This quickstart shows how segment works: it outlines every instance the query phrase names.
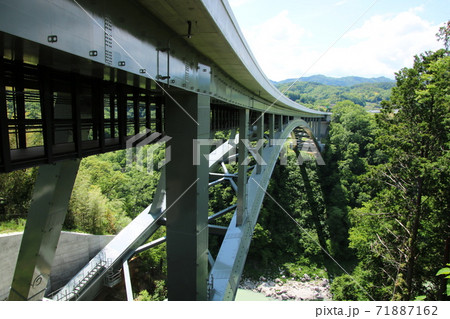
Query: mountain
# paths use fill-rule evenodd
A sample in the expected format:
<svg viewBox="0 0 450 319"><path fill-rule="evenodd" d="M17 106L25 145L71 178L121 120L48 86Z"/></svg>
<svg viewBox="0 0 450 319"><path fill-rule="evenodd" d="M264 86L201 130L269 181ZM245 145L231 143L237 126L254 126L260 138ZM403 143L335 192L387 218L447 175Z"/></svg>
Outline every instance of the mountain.
<svg viewBox="0 0 450 319"><path fill-rule="evenodd" d="M276 82L272 82L279 85L280 84L291 83L295 81L300 82L308 82L317 83L325 85L336 86L341 86L348 87L360 84L371 83L383 83L390 82L395 83L395 81L386 77L368 78L354 76L340 77L342 78L329 77L322 75L315 75L307 77L302 77L299 79L288 79Z"/></svg>
<svg viewBox="0 0 450 319"><path fill-rule="evenodd" d="M305 106L315 109L324 110L331 109L337 102L348 100L365 107L369 110L380 107L381 101L390 99L391 89L397 84L393 81L388 82L362 83L350 86L321 84L316 82L306 82L302 81L292 82L287 81L284 83L275 83L275 86L290 99Z"/></svg>

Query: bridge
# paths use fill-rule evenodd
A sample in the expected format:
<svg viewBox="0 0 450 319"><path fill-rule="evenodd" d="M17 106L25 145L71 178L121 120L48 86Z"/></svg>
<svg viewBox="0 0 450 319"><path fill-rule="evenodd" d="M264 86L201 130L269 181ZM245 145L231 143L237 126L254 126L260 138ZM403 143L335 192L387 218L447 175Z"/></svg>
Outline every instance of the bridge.
<svg viewBox="0 0 450 319"><path fill-rule="evenodd" d="M153 202L64 287L52 295L53 300L93 300L105 285L114 286L123 270L128 296L132 299L132 284L129 278L127 262L132 256L163 242L167 242L168 300L234 300L252 235L272 172L289 135L307 136L314 141L324 133L329 114L309 109L290 100L277 90L260 69L245 40L226 0L111 0L15 0L0 0L0 173L37 166L38 173L8 300L41 300L50 293L46 289L57 244L81 158L122 149L131 150L146 144L165 142L170 158L162 169L161 178ZM229 182L236 193L238 203L208 217L208 187ZM213 257L208 249L208 235L224 236L219 253ZM225 214L234 214L228 227L216 226L213 221ZM160 226L166 226L166 237L149 243L149 239ZM214 132L230 131L229 140L219 143L213 139ZM238 173L229 173L225 164L237 159Z"/></svg>

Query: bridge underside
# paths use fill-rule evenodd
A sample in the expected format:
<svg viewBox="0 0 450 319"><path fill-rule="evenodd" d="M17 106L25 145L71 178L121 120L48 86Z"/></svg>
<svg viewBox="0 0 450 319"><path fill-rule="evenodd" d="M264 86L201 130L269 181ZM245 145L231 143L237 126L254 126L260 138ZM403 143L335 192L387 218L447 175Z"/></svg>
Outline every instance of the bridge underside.
<svg viewBox="0 0 450 319"><path fill-rule="evenodd" d="M156 132L166 134L164 115L166 103L174 102L179 111L183 112L179 106L180 102L172 99L178 90L174 88L163 89L154 81L147 78L144 82L136 76L132 84L127 81L129 74L110 69L111 75L108 80L98 77L82 75L74 72L56 70L45 66L27 64L19 61L2 58L0 62L0 119L1 127L0 172L6 172L72 158L79 158L127 148L128 141L145 130L148 135ZM239 123L239 108L234 105L209 97L210 113L208 124L210 131L227 130L237 127ZM316 136L321 136L322 118L304 118L312 128ZM252 123L263 112L251 111ZM267 116L264 124L268 126Z"/></svg>

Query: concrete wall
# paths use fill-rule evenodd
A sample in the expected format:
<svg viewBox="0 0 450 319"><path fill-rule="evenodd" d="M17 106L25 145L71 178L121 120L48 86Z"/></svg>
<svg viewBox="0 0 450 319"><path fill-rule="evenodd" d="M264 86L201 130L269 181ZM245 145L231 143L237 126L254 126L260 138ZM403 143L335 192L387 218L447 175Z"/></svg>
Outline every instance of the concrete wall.
<svg viewBox="0 0 450 319"><path fill-rule="evenodd" d="M57 249L50 279L50 292L62 287L68 281L104 247L111 241L114 236L100 236L74 233L62 232L59 241ZM10 234L0 234L0 300L5 300L9 294L9 290L11 285L21 241L22 233L12 233Z"/></svg>

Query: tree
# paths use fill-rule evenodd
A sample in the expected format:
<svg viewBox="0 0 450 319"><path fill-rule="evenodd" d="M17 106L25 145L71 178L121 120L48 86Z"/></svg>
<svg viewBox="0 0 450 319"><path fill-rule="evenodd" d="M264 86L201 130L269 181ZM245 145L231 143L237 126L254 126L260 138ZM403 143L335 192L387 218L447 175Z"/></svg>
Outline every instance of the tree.
<svg viewBox="0 0 450 319"><path fill-rule="evenodd" d="M348 212L351 208L359 207L367 197L367 188L360 177L367 172L368 163L377 162L373 145L375 137L375 122L372 114L368 113L363 107L350 101L343 101L336 104L334 108L324 156L327 165L320 167L321 183L326 205L327 224L330 235L332 255L340 261L350 260L355 257L348 248L348 231L349 227Z"/></svg>
<svg viewBox="0 0 450 319"><path fill-rule="evenodd" d="M443 41L445 49L448 50L450 49L450 21L447 21L445 25L440 28L438 33L436 35L438 38L438 40Z"/></svg>
<svg viewBox="0 0 450 319"><path fill-rule="evenodd" d="M0 220L8 221L13 219L26 217L31 199L32 191L36 177L37 170L34 168L21 170L0 174Z"/></svg>
<svg viewBox="0 0 450 319"><path fill-rule="evenodd" d="M366 179L379 192L361 208L353 210L351 216L353 227L350 232L351 246L356 249L365 269L370 269L378 274L374 280L385 287L384 294L379 294L378 298L384 298L410 300L420 294L428 294L429 298L435 299L439 298L436 292L439 285L435 278L436 268L443 265L436 264L436 259L444 261L445 240L450 236L450 225L449 207L450 157L448 153L450 140L450 58L446 49L435 52L427 52L416 57L413 68L405 68L396 74L397 85L393 90L390 102L383 103L382 113L376 118L380 129L376 142L387 158L387 162L373 167Z"/></svg>

